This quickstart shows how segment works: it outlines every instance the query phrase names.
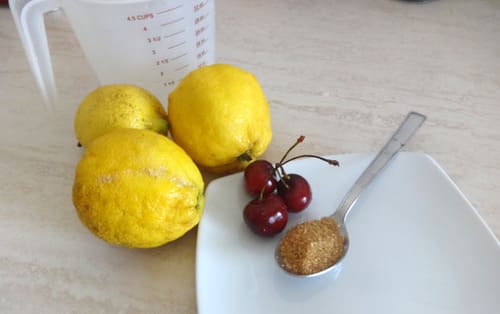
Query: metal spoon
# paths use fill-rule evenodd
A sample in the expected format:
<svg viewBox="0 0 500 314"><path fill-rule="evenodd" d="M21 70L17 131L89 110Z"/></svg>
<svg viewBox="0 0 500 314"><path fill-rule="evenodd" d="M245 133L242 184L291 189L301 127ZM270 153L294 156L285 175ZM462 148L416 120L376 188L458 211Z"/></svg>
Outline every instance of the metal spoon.
<svg viewBox="0 0 500 314"><path fill-rule="evenodd" d="M345 224L347 216L359 197L362 191L371 183L374 178L384 167L397 154L424 122L427 116L414 112L410 112L396 131L364 171L344 197L337 209L330 217L335 220L339 228L340 233L343 238L343 254L335 263L315 273L309 274L300 274L291 272L284 267L279 251L280 243L275 252L275 258L278 264L282 269L291 274L302 277L312 277L321 275L335 269L340 271L341 263L347 253L349 246L349 238Z"/></svg>

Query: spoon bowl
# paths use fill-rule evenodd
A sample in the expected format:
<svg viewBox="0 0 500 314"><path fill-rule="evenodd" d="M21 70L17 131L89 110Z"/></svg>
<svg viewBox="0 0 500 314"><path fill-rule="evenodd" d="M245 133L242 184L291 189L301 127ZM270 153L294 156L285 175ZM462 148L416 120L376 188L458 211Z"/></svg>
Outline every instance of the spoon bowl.
<svg viewBox="0 0 500 314"><path fill-rule="evenodd" d="M283 237L275 251L275 259L278 264L283 270L292 275L302 277L315 277L326 273L332 271L339 273L342 267L342 262L347 254L350 243L346 225L346 219L351 209L353 208L361 193L385 167L401 150L404 145L408 142L413 135L420 127L426 119L424 115L414 112L410 112L395 132L364 171L344 197L334 213L329 218L333 219L337 225L339 234L342 238L343 250L340 256L334 260L333 264L325 265L318 265L319 270L314 272L302 273L286 267L282 257L280 248L283 242ZM287 232L293 232L293 229Z"/></svg>
<svg viewBox="0 0 500 314"><path fill-rule="evenodd" d="M284 267L283 261L279 251L281 246L277 245L275 252L275 259L278 264L284 271L293 276L302 277L314 277L322 275L326 273L331 272L336 273L335 277L339 274L342 268L342 262L346 255L348 251L350 242L347 230L345 223L339 223L339 218L335 214L331 216L335 221L337 223L339 232L342 237L343 249L342 255L338 259L335 263L327 267L320 271L310 274L302 274L291 270Z"/></svg>

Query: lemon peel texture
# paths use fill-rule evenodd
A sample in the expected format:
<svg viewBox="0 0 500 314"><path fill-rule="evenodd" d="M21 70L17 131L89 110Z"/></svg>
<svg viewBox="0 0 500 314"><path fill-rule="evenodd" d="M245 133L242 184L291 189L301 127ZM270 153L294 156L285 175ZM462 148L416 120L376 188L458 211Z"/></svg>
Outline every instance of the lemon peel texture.
<svg viewBox="0 0 500 314"><path fill-rule="evenodd" d="M210 172L219 173L231 173L242 169L266 150L272 138L271 122L269 105L259 83L254 75L236 66L225 64L216 64L199 68L189 73L169 95L168 108L169 127L173 138L193 159L199 165Z"/></svg>
<svg viewBox="0 0 500 314"><path fill-rule="evenodd" d="M73 202L81 221L92 233L109 243L128 247L147 248L159 246L177 239L198 224L203 211L204 199L204 183L198 168L187 154L177 145L165 136L148 130L128 129L119 129L98 137L89 145L77 166L73 187Z"/></svg>
<svg viewBox="0 0 500 314"><path fill-rule="evenodd" d="M77 139L80 144L85 147L89 145L94 139L115 129L124 128L147 129L163 134L167 134L168 130L168 126L166 113L160 101L152 94L148 91L138 86L123 84L113 84L100 86L88 94L80 104L75 115L74 124L74 131Z"/></svg>

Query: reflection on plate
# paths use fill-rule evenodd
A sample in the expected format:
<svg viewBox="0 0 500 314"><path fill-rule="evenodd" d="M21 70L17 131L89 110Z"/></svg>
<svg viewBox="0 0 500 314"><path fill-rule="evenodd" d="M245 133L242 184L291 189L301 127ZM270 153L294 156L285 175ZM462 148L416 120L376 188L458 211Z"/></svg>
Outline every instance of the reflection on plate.
<svg viewBox="0 0 500 314"><path fill-rule="evenodd" d="M245 192L241 173L215 180L207 187L205 211L198 231L196 277L198 309L200 314L255 313L385 313L500 313L500 246L498 241L466 199L440 167L429 156L415 153L400 153L361 196L348 219L351 247L338 277L331 273L315 278L297 278L286 274L275 264L273 254L279 237L268 239L255 236L243 223L241 211L250 198ZM288 173L299 173L309 180L313 192L313 200L309 208L300 214L291 214L287 228L305 220L318 218L330 214L353 183L374 156L370 155L340 155L329 157L340 160L341 167L333 167L313 159L303 159L286 165Z"/></svg>

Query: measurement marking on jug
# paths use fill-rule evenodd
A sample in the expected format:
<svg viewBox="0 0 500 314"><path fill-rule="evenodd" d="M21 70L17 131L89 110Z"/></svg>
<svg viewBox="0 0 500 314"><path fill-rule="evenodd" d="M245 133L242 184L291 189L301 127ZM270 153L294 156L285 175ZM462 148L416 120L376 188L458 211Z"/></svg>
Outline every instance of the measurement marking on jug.
<svg viewBox="0 0 500 314"><path fill-rule="evenodd" d="M180 71L188 67L189 65L190 64L186 64L182 66L175 69L175 71Z"/></svg>
<svg viewBox="0 0 500 314"><path fill-rule="evenodd" d="M157 42L159 42L161 40L161 36L157 36L153 37L147 38L148 43Z"/></svg>
<svg viewBox="0 0 500 314"><path fill-rule="evenodd" d="M202 45L208 41L208 38L203 38L199 40L196 43L196 47L198 48L202 46Z"/></svg>
<svg viewBox="0 0 500 314"><path fill-rule="evenodd" d="M167 48L170 49L176 48L185 44L186 44L186 41L183 41L183 42L173 45Z"/></svg>
<svg viewBox="0 0 500 314"><path fill-rule="evenodd" d="M171 61L174 61L187 55L187 53L183 53L183 54L170 58Z"/></svg>
<svg viewBox="0 0 500 314"><path fill-rule="evenodd" d="M200 10L208 4L208 0L203 2L198 3L193 6L194 12L196 12Z"/></svg>
<svg viewBox="0 0 500 314"><path fill-rule="evenodd" d="M199 16L195 18L194 23L196 25L208 18L209 14L210 13L206 13L206 14Z"/></svg>
<svg viewBox="0 0 500 314"><path fill-rule="evenodd" d="M171 21L165 22L167 23L160 24L160 26L166 26L177 23L183 20L184 18L185 17L181 17L179 18Z"/></svg>
<svg viewBox="0 0 500 314"><path fill-rule="evenodd" d="M129 16L127 18L128 21L139 21L148 19L152 19L154 18L154 14L152 13L144 13L146 14L142 14Z"/></svg>
<svg viewBox="0 0 500 314"><path fill-rule="evenodd" d="M166 87L175 85L176 80L175 82L175 80L172 80L165 82L162 84Z"/></svg>
<svg viewBox="0 0 500 314"><path fill-rule="evenodd" d="M208 52L207 50L206 50L204 50L200 52L197 54L197 59L201 59L202 58L209 53Z"/></svg>
<svg viewBox="0 0 500 314"><path fill-rule="evenodd" d="M169 63L169 60L166 58L159 60L156 61L156 65L159 66L163 64L165 64Z"/></svg>
<svg viewBox="0 0 500 314"><path fill-rule="evenodd" d="M158 15L170 12L178 9L184 6L182 5L184 4L181 4L175 7L164 10L156 13Z"/></svg>
<svg viewBox="0 0 500 314"><path fill-rule="evenodd" d="M202 34L202 33L208 29L208 25L204 26L203 26L195 30L195 35L198 36Z"/></svg>
<svg viewBox="0 0 500 314"><path fill-rule="evenodd" d="M164 34L164 38L169 38L182 33L186 31L184 29L179 31L178 31L171 34L165 35Z"/></svg>

